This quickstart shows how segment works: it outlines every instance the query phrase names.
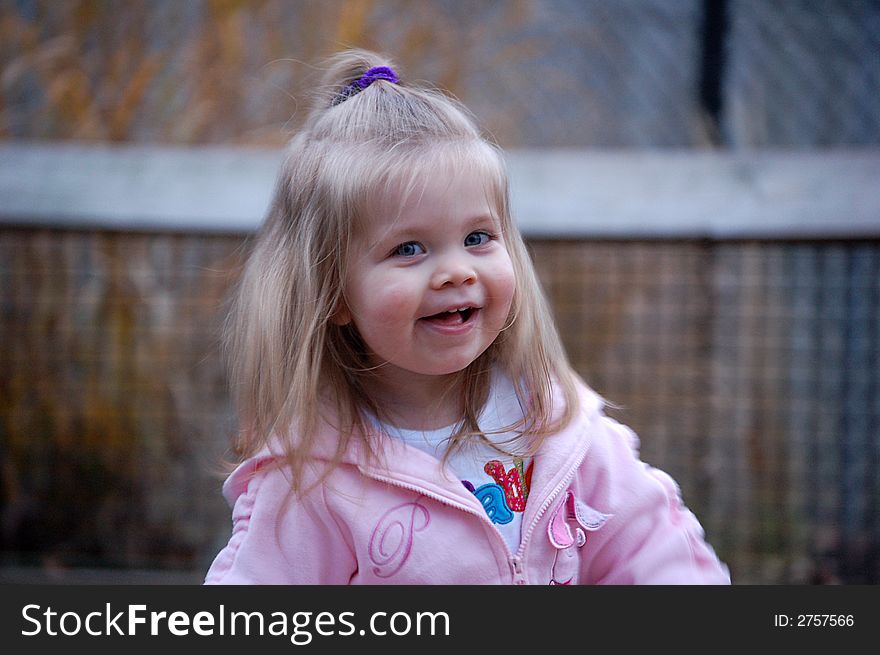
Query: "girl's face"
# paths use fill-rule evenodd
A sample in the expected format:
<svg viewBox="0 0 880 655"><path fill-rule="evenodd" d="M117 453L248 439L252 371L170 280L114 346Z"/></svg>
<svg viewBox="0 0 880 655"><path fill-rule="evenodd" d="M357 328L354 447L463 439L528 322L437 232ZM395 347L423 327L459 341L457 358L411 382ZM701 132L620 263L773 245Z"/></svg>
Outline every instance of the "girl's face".
<svg viewBox="0 0 880 655"><path fill-rule="evenodd" d="M475 175L436 172L415 192L406 196L387 191L352 245L353 258L345 285L347 307L337 317L338 324L353 322L381 371L396 376L398 382L416 381L417 376L441 376L463 370L489 347L507 322L514 291L515 279L512 263L501 233L501 225L492 211L483 182Z"/></svg>

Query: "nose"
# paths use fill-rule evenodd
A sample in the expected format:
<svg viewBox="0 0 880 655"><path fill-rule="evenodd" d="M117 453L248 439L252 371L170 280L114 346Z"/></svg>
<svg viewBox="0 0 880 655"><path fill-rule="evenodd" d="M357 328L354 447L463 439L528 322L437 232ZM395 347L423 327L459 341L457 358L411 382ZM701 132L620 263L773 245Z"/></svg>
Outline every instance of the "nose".
<svg viewBox="0 0 880 655"><path fill-rule="evenodd" d="M447 256L440 260L433 274L431 282L431 286L436 289L447 287L455 287L475 283L477 278L476 270L466 258L461 256Z"/></svg>

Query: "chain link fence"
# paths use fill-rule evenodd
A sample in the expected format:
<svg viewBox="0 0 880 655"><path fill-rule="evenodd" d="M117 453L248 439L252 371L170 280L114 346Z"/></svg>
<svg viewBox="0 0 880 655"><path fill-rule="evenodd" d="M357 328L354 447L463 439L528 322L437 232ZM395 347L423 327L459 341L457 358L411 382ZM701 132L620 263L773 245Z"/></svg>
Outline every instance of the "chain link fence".
<svg viewBox="0 0 880 655"><path fill-rule="evenodd" d="M0 137L16 139L90 139L147 143L201 143L282 144L303 111L317 59L346 45L360 45L394 53L409 80L431 80L462 98L505 147L787 147L816 147L877 144L880 133L880 4L871 0L765 2L757 0L624 0L513 0L504 3L372 1L327 2L262 0L244 3L190 2L111 3L89 0L58 3L25 0L0 4Z"/></svg>

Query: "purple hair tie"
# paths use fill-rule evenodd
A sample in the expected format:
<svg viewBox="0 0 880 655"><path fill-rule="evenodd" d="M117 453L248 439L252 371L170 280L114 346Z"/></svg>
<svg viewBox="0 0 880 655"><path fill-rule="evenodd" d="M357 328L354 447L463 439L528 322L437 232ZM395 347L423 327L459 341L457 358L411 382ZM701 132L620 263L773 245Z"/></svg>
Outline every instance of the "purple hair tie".
<svg viewBox="0 0 880 655"><path fill-rule="evenodd" d="M364 72L362 76L342 89L332 101L332 105L334 106L344 101L350 97L364 90L374 82L378 80L384 80L396 84L400 82L394 70L386 66L379 66L373 67Z"/></svg>

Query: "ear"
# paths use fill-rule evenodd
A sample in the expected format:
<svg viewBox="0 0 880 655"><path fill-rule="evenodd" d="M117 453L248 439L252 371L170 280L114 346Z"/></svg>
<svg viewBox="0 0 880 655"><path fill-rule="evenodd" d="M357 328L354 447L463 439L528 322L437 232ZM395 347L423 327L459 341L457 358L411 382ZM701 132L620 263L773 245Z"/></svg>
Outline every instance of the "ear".
<svg viewBox="0 0 880 655"><path fill-rule="evenodd" d="M352 318L351 313L345 304L343 302L330 319L333 324L341 327L347 325L352 322Z"/></svg>

